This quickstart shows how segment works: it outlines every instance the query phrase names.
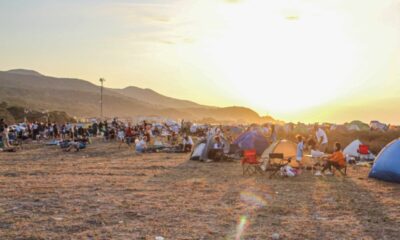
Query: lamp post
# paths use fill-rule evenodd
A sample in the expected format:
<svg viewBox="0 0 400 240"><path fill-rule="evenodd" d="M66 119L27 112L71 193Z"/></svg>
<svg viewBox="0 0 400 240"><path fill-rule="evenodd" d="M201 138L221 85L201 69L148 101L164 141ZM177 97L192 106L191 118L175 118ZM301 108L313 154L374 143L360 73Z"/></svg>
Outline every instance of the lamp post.
<svg viewBox="0 0 400 240"><path fill-rule="evenodd" d="M101 106L100 105L101 111L101 119L103 119L103 84L106 80L104 78L100 78L99 80L101 84L101 97L100 104Z"/></svg>
<svg viewBox="0 0 400 240"><path fill-rule="evenodd" d="M29 110L28 109L24 109L24 123L27 123L27 115L29 112Z"/></svg>

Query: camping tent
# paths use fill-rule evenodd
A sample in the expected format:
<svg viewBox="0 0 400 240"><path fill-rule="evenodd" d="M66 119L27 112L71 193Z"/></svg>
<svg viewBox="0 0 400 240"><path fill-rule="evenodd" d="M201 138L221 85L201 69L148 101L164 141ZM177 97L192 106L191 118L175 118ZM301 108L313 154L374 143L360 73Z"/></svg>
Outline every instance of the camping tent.
<svg viewBox="0 0 400 240"><path fill-rule="evenodd" d="M359 146L363 144L360 140L356 139L346 147L343 151L343 152L346 156L347 160L348 159L351 157L358 157L359 155L358 151L359 147ZM375 159L375 157L371 152L369 155L364 158L367 160L371 160Z"/></svg>
<svg viewBox="0 0 400 240"><path fill-rule="evenodd" d="M366 131L370 130L370 126L367 124L363 122L356 120L351 122L347 124L345 124L345 125L348 131Z"/></svg>
<svg viewBox="0 0 400 240"><path fill-rule="evenodd" d="M243 133L243 129L239 127L235 126L231 127L230 126L229 130L231 133L232 134L238 135Z"/></svg>
<svg viewBox="0 0 400 240"><path fill-rule="evenodd" d="M238 145L238 147L242 150L256 149L258 155L261 155L268 146L269 145L268 140L258 131L253 131L248 131L240 135L233 143L234 144Z"/></svg>
<svg viewBox="0 0 400 240"><path fill-rule="evenodd" d="M350 131L361 131L360 127L359 126L354 124L351 124L347 126L347 130Z"/></svg>
<svg viewBox="0 0 400 240"><path fill-rule="evenodd" d="M391 182L395 182L400 183L400 139L397 139L387 145L379 154L376 159L369 175L369 177L378 179Z"/></svg>
<svg viewBox="0 0 400 240"><path fill-rule="evenodd" d="M264 151L261 157L261 161L265 163L266 165L269 161L269 154L274 153L279 153L283 154L285 159L292 158L295 160L297 150L297 146L295 143L288 140L280 140L275 142ZM297 165L296 161L292 161L292 166L297 168L296 164Z"/></svg>
<svg viewBox="0 0 400 240"><path fill-rule="evenodd" d="M191 154L190 160L206 160L208 159L208 155L210 151L213 147L215 143L215 139L216 135L212 135L207 138L200 141L196 144ZM220 136L219 137L221 141L224 145L224 153L228 153L230 147L229 143L224 137Z"/></svg>
<svg viewBox="0 0 400 240"><path fill-rule="evenodd" d="M261 157L262 160L268 159L270 153L281 153L283 154L285 158L294 157L292 158L296 157L297 147L298 146L294 143L288 140L280 140L275 142L264 151Z"/></svg>
<svg viewBox="0 0 400 240"><path fill-rule="evenodd" d="M373 130L382 131L386 131L387 129L387 125L379 122L380 121L371 121L370 124L370 128Z"/></svg>

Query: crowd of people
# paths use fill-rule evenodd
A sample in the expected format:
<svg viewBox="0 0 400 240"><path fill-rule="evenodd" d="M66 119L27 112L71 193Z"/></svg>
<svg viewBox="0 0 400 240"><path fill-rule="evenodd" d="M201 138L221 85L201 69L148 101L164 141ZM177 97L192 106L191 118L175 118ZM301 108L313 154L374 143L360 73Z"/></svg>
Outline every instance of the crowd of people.
<svg viewBox="0 0 400 240"><path fill-rule="evenodd" d="M130 148L134 148L139 153L155 151L161 149L165 149L167 146L174 151L190 152L194 144L192 137L189 135L200 136L204 134L202 127L195 130L191 131L190 127L182 127L176 123L150 123L145 121L135 124L122 122L115 118L111 121L95 121L89 124L73 123L58 124L56 123L41 123L39 122L15 124L10 126L5 123L4 119L0 119L0 138L4 149L8 149L17 146L22 146L22 143L27 141L38 142L46 142L63 146L65 150L69 151L72 146L78 146L77 142L87 144L93 138L100 138L105 142L115 142L119 143L119 148L126 144Z"/></svg>
<svg viewBox="0 0 400 240"><path fill-rule="evenodd" d="M341 143L337 142L334 143L334 150L332 154L328 154L329 150L328 149L329 143L327 134L324 129L315 124L314 129L315 136L309 136L306 140L303 136L299 135L296 136L297 143L296 152L296 158L298 169L301 169L303 166L304 153L306 149L309 150L310 157L316 159L321 159L322 163L318 161L315 165L321 166L323 170L315 172L318 177L319 176L324 175L327 170L327 175L332 175L332 170L341 170L346 167L346 157L342 151L342 147ZM302 171L297 171L287 164L282 170L281 174L289 176L294 176L300 173Z"/></svg>
<svg viewBox="0 0 400 240"><path fill-rule="evenodd" d="M196 143L211 136L215 138L209 154L210 158L214 160L224 159L224 150L225 144L232 144L234 137L229 127L217 126L219 127L206 126L194 128L194 125L182 122L180 124L174 123L152 123L144 121L134 124L119 121L116 118L111 121L95 121L90 124L70 123L61 124L53 123L42 123L38 122L17 124L11 126L7 125L3 119L0 119L0 128L2 147L5 149L13 148L13 146L22 146L23 142L29 140L38 142L43 141L53 141L62 147L66 152L74 149L78 151L83 148L89 143L91 138L100 138L104 142L117 142L120 149L125 145L139 153L164 151L175 152L188 153L192 151L195 144L193 137L196 137ZM338 168L342 168L346 163L340 143L335 143L334 147L335 149L332 155L327 155L329 142L328 137L325 130L316 124L313 130L315 135L302 136L300 135L296 136L297 144L296 162L301 166L304 155L304 149L309 148L311 156L316 157L324 157L326 161L322 173L327 170L331 170L332 167ZM272 124L257 127L251 126L246 128L241 126L242 132L258 130L272 143L278 140L277 127ZM222 138L228 142L221 142Z"/></svg>

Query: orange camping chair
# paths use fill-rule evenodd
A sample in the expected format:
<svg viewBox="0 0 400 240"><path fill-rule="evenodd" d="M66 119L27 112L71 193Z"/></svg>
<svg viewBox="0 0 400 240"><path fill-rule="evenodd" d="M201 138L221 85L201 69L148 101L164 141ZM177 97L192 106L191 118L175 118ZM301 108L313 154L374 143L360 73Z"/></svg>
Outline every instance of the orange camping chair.
<svg viewBox="0 0 400 240"><path fill-rule="evenodd" d="M250 150L244 150L243 156L244 155L243 160L242 158L241 163L243 171L243 175L249 174L250 175L257 173L259 173L263 174L263 172L261 168L261 164L257 159L256 150L254 149Z"/></svg>

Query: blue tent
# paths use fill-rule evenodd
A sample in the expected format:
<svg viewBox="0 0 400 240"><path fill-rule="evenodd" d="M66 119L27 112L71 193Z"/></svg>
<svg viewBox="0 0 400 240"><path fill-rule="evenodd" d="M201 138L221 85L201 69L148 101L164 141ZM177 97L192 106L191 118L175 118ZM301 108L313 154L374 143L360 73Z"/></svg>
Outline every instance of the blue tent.
<svg viewBox="0 0 400 240"><path fill-rule="evenodd" d="M397 139L387 145L379 154L376 159L369 175L369 177L378 179L391 182L395 182L400 183L400 139Z"/></svg>
<svg viewBox="0 0 400 240"><path fill-rule="evenodd" d="M258 155L261 155L268 146L269 144L268 140L259 132L257 131L248 131L239 136L233 143L234 144L238 145L241 150L257 149L256 150Z"/></svg>

